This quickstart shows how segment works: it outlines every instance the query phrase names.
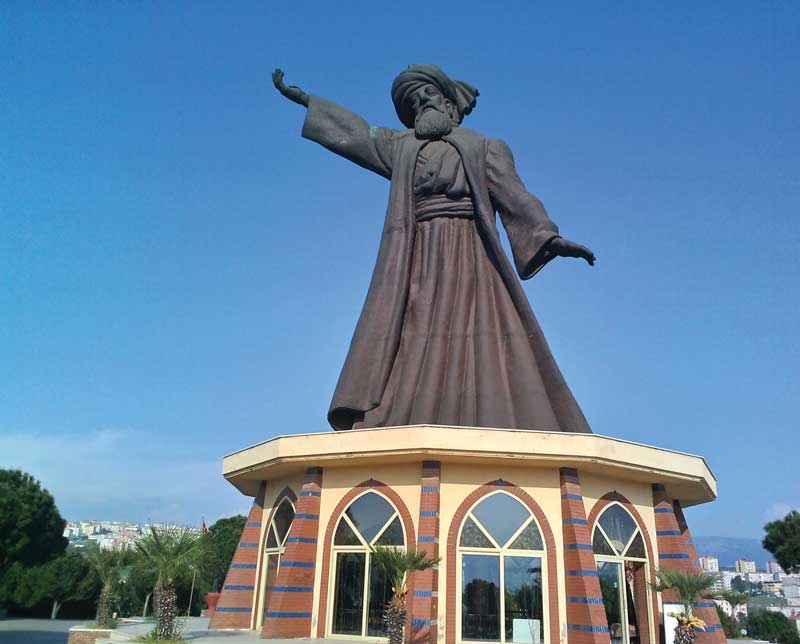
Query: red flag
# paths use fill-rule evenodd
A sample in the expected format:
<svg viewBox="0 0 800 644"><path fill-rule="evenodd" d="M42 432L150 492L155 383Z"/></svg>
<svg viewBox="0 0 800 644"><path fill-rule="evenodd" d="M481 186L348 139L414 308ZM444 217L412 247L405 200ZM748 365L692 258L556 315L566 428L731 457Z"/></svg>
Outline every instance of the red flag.
<svg viewBox="0 0 800 644"><path fill-rule="evenodd" d="M204 534L208 533L208 530L205 523L204 517L203 516L201 523L201 530L202 534Z"/></svg>

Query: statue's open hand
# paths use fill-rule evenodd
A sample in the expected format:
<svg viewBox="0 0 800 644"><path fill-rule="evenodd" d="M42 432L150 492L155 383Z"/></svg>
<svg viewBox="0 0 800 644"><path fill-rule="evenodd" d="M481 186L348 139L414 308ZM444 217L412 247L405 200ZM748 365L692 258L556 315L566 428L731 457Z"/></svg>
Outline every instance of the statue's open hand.
<svg viewBox="0 0 800 644"><path fill-rule="evenodd" d="M307 94L297 86L287 86L284 82L284 72L280 69L275 69L272 75L273 84L281 94L290 100L301 105L308 106L309 98Z"/></svg>
<svg viewBox="0 0 800 644"><path fill-rule="evenodd" d="M549 242L548 250L557 256L566 257L582 258L586 260L589 265L594 266L596 259L594 253L586 247L576 243L560 237L556 237Z"/></svg>

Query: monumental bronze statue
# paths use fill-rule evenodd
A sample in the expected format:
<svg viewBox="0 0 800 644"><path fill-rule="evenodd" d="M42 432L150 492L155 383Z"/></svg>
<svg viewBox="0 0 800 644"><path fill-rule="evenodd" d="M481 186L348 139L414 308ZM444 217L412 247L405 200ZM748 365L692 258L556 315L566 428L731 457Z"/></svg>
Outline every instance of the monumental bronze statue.
<svg viewBox="0 0 800 644"><path fill-rule="evenodd" d="M523 187L507 144L461 127L462 119L475 108L478 91L469 84L451 79L436 65L411 65L394 79L390 93L404 130L370 126L359 116L331 102L284 83L282 70L274 70L273 83L283 96L308 108L301 135L391 181L390 197L377 260L366 300L327 416L336 430L418 424L431 424L574 432L592 431L553 358L513 267L501 246L495 213L506 229L518 277L529 279L556 256L582 258L592 266L596 260L590 249L560 237L540 201Z"/></svg>

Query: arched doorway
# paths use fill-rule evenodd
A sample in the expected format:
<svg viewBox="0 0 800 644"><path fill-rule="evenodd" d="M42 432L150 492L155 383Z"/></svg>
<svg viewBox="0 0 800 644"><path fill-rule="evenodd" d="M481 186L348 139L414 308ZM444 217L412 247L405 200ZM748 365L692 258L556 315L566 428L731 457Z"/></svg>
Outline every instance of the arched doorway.
<svg viewBox="0 0 800 644"><path fill-rule="evenodd" d="M611 503L600 515L595 523L592 542L606 615L612 644L647 644L650 640L650 625L651 621L648 582L648 569L647 552L642 533L632 515L620 503Z"/></svg>
<svg viewBox="0 0 800 644"><path fill-rule="evenodd" d="M279 571L289 533L295 514L295 508L289 497L284 496L280 501L271 519L270 524L267 528L267 537L262 561L263 579L260 596L263 597L256 625L256 629L261 629L269 604L270 595Z"/></svg>
<svg viewBox="0 0 800 644"><path fill-rule="evenodd" d="M369 491L354 499L340 517L334 533L332 548L332 584L329 632L333 636L364 637L384 637L382 616L384 607L391 597L392 590L385 574L372 557L370 547L376 545L405 547L405 535L399 513L393 504L384 496L374 491Z"/></svg>
<svg viewBox="0 0 800 644"><path fill-rule="evenodd" d="M456 608L460 611L457 623L458 641L476 641L541 644L547 641L547 576L545 550L540 528L530 510L515 497L499 490L481 498L467 513L461 526L458 543L457 587L459 595Z"/></svg>

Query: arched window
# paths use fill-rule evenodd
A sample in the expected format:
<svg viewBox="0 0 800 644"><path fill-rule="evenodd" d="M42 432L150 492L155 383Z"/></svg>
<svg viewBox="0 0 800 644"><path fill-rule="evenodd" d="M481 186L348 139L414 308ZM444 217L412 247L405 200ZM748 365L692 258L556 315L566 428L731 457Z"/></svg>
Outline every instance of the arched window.
<svg viewBox="0 0 800 644"><path fill-rule="evenodd" d="M267 536L265 549L262 562L262 569L264 570L262 595L263 599L263 608L257 628L260 628L268 610L271 592L276 580L285 549L286 543L295 514L294 506L288 497L282 497L271 519L270 524L267 528Z"/></svg>
<svg viewBox="0 0 800 644"><path fill-rule="evenodd" d="M496 492L481 499L468 513L461 527L458 550L460 578L460 640L540 644L545 641L547 615L545 609L546 578L544 546L540 530L530 510L516 498L505 492Z"/></svg>
<svg viewBox="0 0 800 644"><path fill-rule="evenodd" d="M647 580L647 555L642 533L634 519L620 503L612 503L600 515L594 528L592 542L612 644L647 644L650 640L649 626L650 620Z"/></svg>
<svg viewBox="0 0 800 644"><path fill-rule="evenodd" d="M382 570L371 555L370 546L378 545L403 547L405 543L404 530L397 510L385 497L375 492L370 491L356 498L348 507L340 518L334 534L333 547L334 583L330 630L331 634L355 637L368 637L383 636L382 614L385 606L392 596L391 586Z"/></svg>

